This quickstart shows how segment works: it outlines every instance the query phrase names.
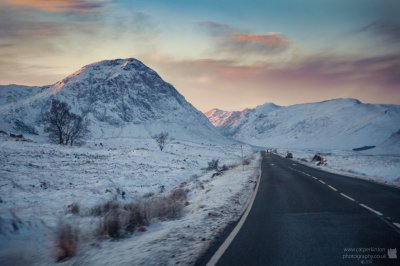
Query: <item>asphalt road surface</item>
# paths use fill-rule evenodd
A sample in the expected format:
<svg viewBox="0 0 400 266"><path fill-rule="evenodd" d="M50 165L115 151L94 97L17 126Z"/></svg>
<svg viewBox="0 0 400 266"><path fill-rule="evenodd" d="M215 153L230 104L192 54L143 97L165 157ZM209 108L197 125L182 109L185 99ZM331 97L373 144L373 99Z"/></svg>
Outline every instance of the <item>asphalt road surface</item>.
<svg viewBox="0 0 400 266"><path fill-rule="evenodd" d="M264 154L262 165L262 174L257 195L252 208L242 228L216 265L273 265L400 265L400 190L390 187L326 172L299 164L292 160L283 158L272 154Z"/></svg>

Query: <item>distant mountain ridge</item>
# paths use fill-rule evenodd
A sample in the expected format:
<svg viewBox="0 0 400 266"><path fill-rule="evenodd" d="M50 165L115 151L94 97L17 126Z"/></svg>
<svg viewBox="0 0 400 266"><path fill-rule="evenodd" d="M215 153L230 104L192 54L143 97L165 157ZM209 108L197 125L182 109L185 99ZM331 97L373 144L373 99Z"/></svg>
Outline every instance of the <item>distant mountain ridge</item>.
<svg viewBox="0 0 400 266"><path fill-rule="evenodd" d="M350 150L354 148L373 145L381 149L381 152L395 150L400 150L395 147L389 147L387 143L398 143L393 146L399 145L399 141L394 141L400 128L400 105L378 104L365 104L356 99L334 99L321 102L300 104L285 107L269 103L239 112L227 112L215 109L205 113L211 122L224 134L237 140L255 145L272 147L291 148L330 149L341 149ZM384 150L379 146L386 145Z"/></svg>
<svg viewBox="0 0 400 266"><path fill-rule="evenodd" d="M90 129L92 138L129 137L148 137L160 131L166 130L175 138L208 140L215 139L226 140L210 123L204 115L196 109L170 84L166 82L154 71L135 58L106 60L85 66L71 75L52 85L41 87L32 87L12 85L0 86L0 115L0 129L21 133L41 133L43 128L41 119L42 113L49 109L51 100L55 98L67 102L71 107L73 112L86 116L90 122Z"/></svg>

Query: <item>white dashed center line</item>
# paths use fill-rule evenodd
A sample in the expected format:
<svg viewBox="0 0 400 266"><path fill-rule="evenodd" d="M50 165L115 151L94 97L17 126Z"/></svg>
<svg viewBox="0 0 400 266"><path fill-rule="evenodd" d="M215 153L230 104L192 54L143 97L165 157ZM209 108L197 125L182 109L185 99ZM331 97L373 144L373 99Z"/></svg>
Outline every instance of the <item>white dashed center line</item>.
<svg viewBox="0 0 400 266"><path fill-rule="evenodd" d="M356 200L343 193L341 193L339 194L346 198L352 201L354 201Z"/></svg>
<svg viewBox="0 0 400 266"><path fill-rule="evenodd" d="M359 205L372 212L380 216L384 215L378 211L375 210L361 203Z"/></svg>
<svg viewBox="0 0 400 266"><path fill-rule="evenodd" d="M328 187L335 191L336 191L338 190L330 185L328 185Z"/></svg>
<svg viewBox="0 0 400 266"><path fill-rule="evenodd" d="M334 187L319 179L305 172L295 169L291 167L287 167L290 169L294 171L302 174L309 177L314 178L312 179L317 180L321 183L328 186L330 189L336 192L340 193L340 195L351 201L356 202L357 202L355 199L343 193L338 192L338 190ZM360 206L379 216L383 216L384 215L380 212L375 210L364 204L360 203L358 203L359 205ZM391 223L397 228L400 229L400 223L394 222ZM297 164L293 164L291 165L295 165Z"/></svg>

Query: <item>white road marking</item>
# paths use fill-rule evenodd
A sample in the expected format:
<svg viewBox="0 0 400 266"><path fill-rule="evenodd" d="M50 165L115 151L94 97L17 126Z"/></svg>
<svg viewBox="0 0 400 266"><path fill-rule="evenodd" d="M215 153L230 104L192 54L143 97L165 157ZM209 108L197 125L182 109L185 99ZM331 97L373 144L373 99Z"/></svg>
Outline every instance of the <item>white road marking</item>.
<svg viewBox="0 0 400 266"><path fill-rule="evenodd" d="M378 211L375 210L361 203L359 205L372 212L380 216L384 215Z"/></svg>
<svg viewBox="0 0 400 266"><path fill-rule="evenodd" d="M326 184L328 187L337 192L338 191L337 189L328 184L327 184L323 181L311 175L289 167L291 169L300 173L302 173L316 180L317 180L323 184ZM384 215L380 212L373 209L368 206L364 205L366 204L359 203L360 206L374 213L379 216L383 216ZM348 199L349 200L356 202L357 201L353 198L343 193L338 192L342 196ZM395 222L391 222L396 228L400 229L400 223ZM389 219L391 218L387 217L385 218L386 222L389 222L391 220ZM294 163L293 165L295 165ZM397 230L396 232L398 232Z"/></svg>
<svg viewBox="0 0 400 266"><path fill-rule="evenodd" d="M395 222L393 222L393 226L394 225L398 228L400 229L400 224Z"/></svg>
<svg viewBox="0 0 400 266"><path fill-rule="evenodd" d="M335 191L337 191L337 189L330 185L328 185L328 187Z"/></svg>
<svg viewBox="0 0 400 266"><path fill-rule="evenodd" d="M356 200L343 193L341 193L339 194L346 198L352 201L354 201Z"/></svg>
<svg viewBox="0 0 400 266"><path fill-rule="evenodd" d="M256 187L250 200L250 202L241 218L238 223L229 235L221 245L206 265L207 266L215 266L224 253L232 242L238 233L245 222L252 208L254 202L257 195L260 182L262 173L261 171L261 167L260 166L259 171L258 178Z"/></svg>

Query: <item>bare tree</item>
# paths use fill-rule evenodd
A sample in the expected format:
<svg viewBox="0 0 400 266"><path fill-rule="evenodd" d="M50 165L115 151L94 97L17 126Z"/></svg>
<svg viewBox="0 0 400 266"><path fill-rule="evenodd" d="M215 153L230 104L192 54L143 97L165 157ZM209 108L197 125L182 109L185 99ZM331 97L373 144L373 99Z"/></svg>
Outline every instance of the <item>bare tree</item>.
<svg viewBox="0 0 400 266"><path fill-rule="evenodd" d="M162 131L164 132L158 133L160 134L153 135L152 139L153 138L155 140L159 147L162 152L164 148L170 139L169 136L168 132Z"/></svg>
<svg viewBox="0 0 400 266"><path fill-rule="evenodd" d="M52 102L50 110L44 114L44 120L46 124L44 131L48 133L50 140L59 144L66 145L72 145L76 142L82 141L86 134L88 125L87 121L80 116L71 112L70 113L70 108L67 103L54 99Z"/></svg>
<svg viewBox="0 0 400 266"><path fill-rule="evenodd" d="M44 120L46 124L45 131L49 134L49 138L53 141L59 144L64 144L64 132L68 122L70 111L70 107L64 102L57 100L53 100L51 106L50 111L44 114Z"/></svg>
<svg viewBox="0 0 400 266"><path fill-rule="evenodd" d="M65 144L68 145L68 144L72 146L75 143L82 144L83 140L87 133L88 121L80 116L76 114L72 113L70 113L69 118L70 119L65 131Z"/></svg>

